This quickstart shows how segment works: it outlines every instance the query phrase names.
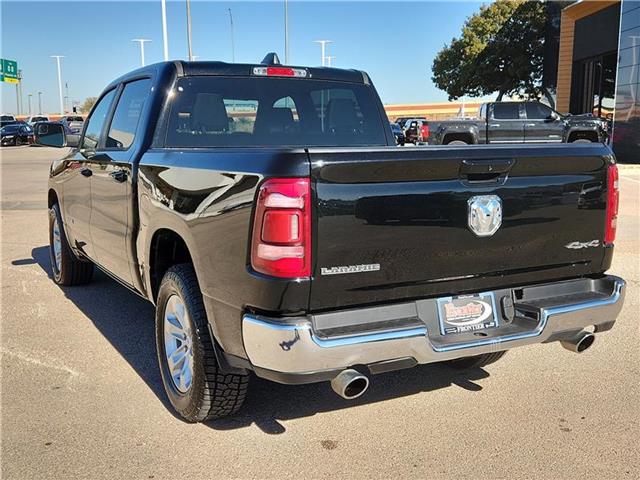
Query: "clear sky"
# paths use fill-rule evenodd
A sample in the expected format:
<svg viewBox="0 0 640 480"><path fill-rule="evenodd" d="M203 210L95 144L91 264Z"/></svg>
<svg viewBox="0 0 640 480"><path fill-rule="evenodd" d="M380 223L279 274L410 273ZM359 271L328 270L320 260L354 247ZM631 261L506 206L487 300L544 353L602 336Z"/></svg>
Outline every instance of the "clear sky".
<svg viewBox="0 0 640 480"><path fill-rule="evenodd" d="M95 1L59 1L1 0L1 57L17 60L24 77L23 86L24 108L27 109L27 94L32 93L32 112L37 113L37 92L42 91L43 111L56 113L59 109L56 66L50 55L65 55L62 64L63 85L67 82L71 99L81 103L86 97L98 95L106 84L120 75L140 65L139 47L130 40L139 36L153 40L146 44L146 62L153 63L162 60L161 0L99 2ZM335 42L328 46L327 55L335 56L333 66L362 69L370 73L384 103L407 103L447 101L446 93L437 89L431 81L431 66L435 55L453 36L458 36L465 19L479 9L480 2L460 1L438 2L341 2L335 1L313 2L289 0L290 64L317 66L321 61L320 48L313 40L328 39ZM284 4L283 0L257 2L191 0L193 53L203 60L231 61L231 44L228 8L232 9L235 33L235 59L240 62L259 62L268 51L276 51L284 62ZM168 1L168 22L169 54L171 59L187 59L185 0ZM2 112L16 112L15 85L1 83Z"/></svg>

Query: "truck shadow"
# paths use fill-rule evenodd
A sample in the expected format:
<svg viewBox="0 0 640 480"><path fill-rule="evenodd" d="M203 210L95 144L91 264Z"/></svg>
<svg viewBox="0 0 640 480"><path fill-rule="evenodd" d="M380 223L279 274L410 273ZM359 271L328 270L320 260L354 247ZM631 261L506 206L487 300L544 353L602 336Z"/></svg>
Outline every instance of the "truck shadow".
<svg viewBox="0 0 640 480"><path fill-rule="evenodd" d="M228 430L249 427L254 424L266 434L280 434L287 431L281 421L306 417L327 411L339 410L374 403L454 386L473 392L483 389L475 381L489 377L489 373L482 369L459 371L440 364L419 365L411 369L377 375L372 378L371 387L363 396L353 401L347 401L337 396L326 383L293 386L274 383L253 376L247 401L239 413L233 417L207 422L208 427L218 430ZM172 414L173 410L167 399L157 365L154 326L154 306L96 269L94 280L88 285L78 288L61 287L65 294L92 322L97 329L129 364ZM47 246L32 249L33 260L14 260L14 264L37 263L51 277L51 268Z"/></svg>

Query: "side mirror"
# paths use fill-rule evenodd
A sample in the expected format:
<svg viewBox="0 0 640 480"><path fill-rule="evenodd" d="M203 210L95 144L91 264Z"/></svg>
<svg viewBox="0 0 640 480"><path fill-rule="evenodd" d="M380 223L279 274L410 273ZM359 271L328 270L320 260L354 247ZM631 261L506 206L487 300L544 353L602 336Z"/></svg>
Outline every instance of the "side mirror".
<svg viewBox="0 0 640 480"><path fill-rule="evenodd" d="M551 112L549 116L547 118L548 121L555 121L559 120L560 117L559 116L556 112Z"/></svg>
<svg viewBox="0 0 640 480"><path fill-rule="evenodd" d="M61 148L67 146L72 146L73 141L70 142L72 135L67 136L64 130L64 126L60 124L48 122L43 122L35 125L35 143L39 145ZM78 143L78 139L75 135L75 147Z"/></svg>

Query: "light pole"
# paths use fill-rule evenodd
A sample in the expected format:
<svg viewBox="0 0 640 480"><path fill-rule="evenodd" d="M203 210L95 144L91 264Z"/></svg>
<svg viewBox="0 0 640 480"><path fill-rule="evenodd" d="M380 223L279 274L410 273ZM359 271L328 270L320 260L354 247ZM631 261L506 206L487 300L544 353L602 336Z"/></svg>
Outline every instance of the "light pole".
<svg viewBox="0 0 640 480"><path fill-rule="evenodd" d="M334 43L330 40L316 40L313 42L318 43L321 45L321 55L322 63L321 61L322 66L325 66L326 62L325 52L326 48L326 45L330 43Z"/></svg>
<svg viewBox="0 0 640 480"><path fill-rule="evenodd" d="M61 72L60 59L66 57L59 55L52 55L51 58L55 58L57 63L58 82L59 92L60 112L63 116L64 112L63 98L62 89Z"/></svg>
<svg viewBox="0 0 640 480"><path fill-rule="evenodd" d="M151 40L150 39L140 38L136 38L131 40L135 43L135 42L139 43L140 48L141 60L141 66L145 67L145 59L144 46L145 42L151 42Z"/></svg>
<svg viewBox="0 0 640 480"><path fill-rule="evenodd" d="M21 114L23 109L22 100L22 75L21 70L18 70L18 81L16 84L16 88L17 110L17 114Z"/></svg>
<svg viewBox="0 0 640 480"><path fill-rule="evenodd" d="M28 113L30 117L32 114L31 102L32 94L28 94Z"/></svg>
<svg viewBox="0 0 640 480"><path fill-rule="evenodd" d="M284 0L284 13L285 33L285 64L288 65L289 63L289 45L288 22L288 0Z"/></svg>
<svg viewBox="0 0 640 480"><path fill-rule="evenodd" d="M231 8L228 9L229 14L230 24L231 46L231 51L232 63L235 63L235 55L234 34L234 27L232 13Z"/></svg>
<svg viewBox="0 0 640 480"><path fill-rule="evenodd" d="M42 115L42 93L40 90L38 93L38 99L39 111L39 115Z"/></svg>
<svg viewBox="0 0 640 480"><path fill-rule="evenodd" d="M166 0L161 0L162 20L163 42L163 47L164 61L168 61L169 57L168 52L168 41L167 28L166 5Z"/></svg>
<svg viewBox="0 0 640 480"><path fill-rule="evenodd" d="M191 17L190 0L186 0L187 23L187 29L188 53L188 57L189 61L193 61L192 54L192 42L191 21Z"/></svg>

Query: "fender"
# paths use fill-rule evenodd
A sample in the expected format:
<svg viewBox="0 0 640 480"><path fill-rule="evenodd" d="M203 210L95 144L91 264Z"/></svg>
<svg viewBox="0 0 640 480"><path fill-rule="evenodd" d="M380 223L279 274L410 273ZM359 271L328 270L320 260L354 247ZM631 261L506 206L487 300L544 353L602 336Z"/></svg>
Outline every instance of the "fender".
<svg viewBox="0 0 640 480"><path fill-rule="evenodd" d="M472 144L478 144L479 132L478 126L474 123L464 122L445 122L447 123L442 123L438 126L436 136L438 144L444 144L444 140L447 135L454 134L459 135L461 134L468 135Z"/></svg>

